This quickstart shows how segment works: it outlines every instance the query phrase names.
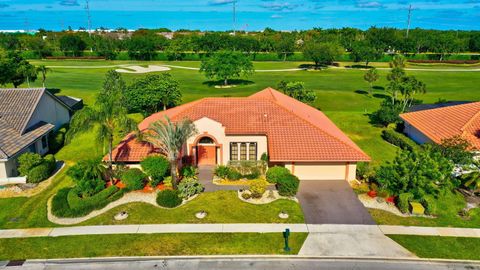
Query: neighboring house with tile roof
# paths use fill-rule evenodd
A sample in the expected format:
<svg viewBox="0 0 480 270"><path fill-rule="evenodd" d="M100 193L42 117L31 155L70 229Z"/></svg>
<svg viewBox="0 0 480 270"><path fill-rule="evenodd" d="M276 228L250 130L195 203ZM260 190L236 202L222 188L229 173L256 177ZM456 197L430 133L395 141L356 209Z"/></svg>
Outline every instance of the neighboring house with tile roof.
<svg viewBox="0 0 480 270"><path fill-rule="evenodd" d="M188 157L196 165L227 165L230 161L247 160L259 160L263 153L267 153L271 163L287 167L302 180L350 180L355 179L356 169L356 163L371 160L368 156L320 111L273 89L268 88L253 95L244 97L205 98L154 114L146 118L139 126L140 132L145 132L151 123L165 120L166 116L174 122L187 118L193 121L200 133L189 139L183 151L184 157ZM139 162L147 156L159 152L151 144L137 140L135 134L131 133L113 150L114 162L134 164Z"/></svg>
<svg viewBox="0 0 480 270"><path fill-rule="evenodd" d="M48 151L48 133L69 122L72 109L58 98L44 88L16 88L14 89L0 89L0 179L3 179L17 176L17 157L21 154L28 151L38 153L44 156Z"/></svg>
<svg viewBox="0 0 480 270"><path fill-rule="evenodd" d="M462 137L470 143L472 150L480 151L480 102L471 102L471 103L449 106L406 113L399 115L405 121L405 128L404 132L415 141L420 144L432 142L439 144L444 140L457 136Z"/></svg>

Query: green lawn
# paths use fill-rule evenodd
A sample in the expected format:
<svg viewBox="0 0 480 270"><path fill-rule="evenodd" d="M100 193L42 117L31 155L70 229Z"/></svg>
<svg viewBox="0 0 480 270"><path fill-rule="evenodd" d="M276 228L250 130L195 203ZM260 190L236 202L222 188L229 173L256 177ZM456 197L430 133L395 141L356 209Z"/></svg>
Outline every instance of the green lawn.
<svg viewBox="0 0 480 270"><path fill-rule="evenodd" d="M395 225L416 226L439 227L455 227L480 228L480 210L479 208L472 210L469 219L462 218L458 214L465 206L464 198L459 194L448 194L440 197L437 202L437 218L409 217L401 217L382 210L373 209L369 209L369 212L377 223L383 225Z"/></svg>
<svg viewBox="0 0 480 270"><path fill-rule="evenodd" d="M269 204L261 205L255 205L240 201L237 196L235 191L218 191L210 193L204 193L184 206L174 209L163 209L144 203L134 203L117 207L104 214L82 223L81 225L100 225L123 224L145 224L168 223L304 223L304 217L300 205L295 202L287 200L278 200ZM128 211L129 217L123 221L114 221L113 216L122 211ZM208 213L207 217L201 220L195 218L195 213L203 210ZM286 212L291 216L285 220L279 218L278 215L282 211Z"/></svg>
<svg viewBox="0 0 480 270"><path fill-rule="evenodd" d="M75 236L63 237L55 237L0 239L0 260L29 259L39 259L93 257L126 256L157 256L180 255L237 255L256 254L263 255L286 254L283 250L283 237L281 233L268 233L264 234L252 233L238 233L210 234L205 233L201 234L154 234L120 235ZM297 254L307 236L307 233L292 233L290 239L291 251L287 254Z"/></svg>
<svg viewBox="0 0 480 270"><path fill-rule="evenodd" d="M423 236L392 235L391 235L389 237L413 253L422 258L458 259L461 260L480 260L480 238L445 237Z"/></svg>
<svg viewBox="0 0 480 270"><path fill-rule="evenodd" d="M393 158L397 149L383 140L380 136L382 129L371 125L367 114L376 110L382 100L383 91L381 87L386 85L386 71L380 70L381 80L375 84L381 88L375 90L375 97L369 97L358 90L367 90L368 84L363 81L364 70L331 69L316 71L272 72L259 72L247 78L249 82L230 89L217 89L205 83L206 79L196 70L174 69L170 72L180 83L184 103L208 96L246 96L269 86L276 86L280 80L295 80L304 81L307 87L316 91L318 98L314 105L323 111L372 158L374 166ZM61 188L73 184L64 174L60 174L46 192L30 198L0 199L0 228L33 227L52 226L46 219L46 200ZM480 100L480 92L477 87L480 83L480 72L451 72L409 71L408 74L414 75L427 84L428 93L417 97L427 103L432 103L439 99L454 100ZM47 86L60 89L59 94L82 97L87 105L92 104L102 84L107 68L84 69L80 68L54 68L48 75ZM74 140L57 154L57 158L65 161L70 165L79 160L100 155L105 150L94 143L93 134L89 133ZM32 61L35 65L43 64L53 66L67 65L94 66L116 65L134 63L130 61L50 61ZM294 68L301 64L300 62L256 62L255 67L263 69L273 69ZM199 62L164 62L168 64L195 67L199 67ZM124 78L128 82L146 74L123 74ZM106 222L111 216L98 217L98 222ZM141 62L142 66L161 62ZM41 86L39 80L31 86ZM477 220L468 224L480 224ZM143 207L132 205L142 211ZM447 220L441 224L449 225ZM376 219L381 222L381 218Z"/></svg>

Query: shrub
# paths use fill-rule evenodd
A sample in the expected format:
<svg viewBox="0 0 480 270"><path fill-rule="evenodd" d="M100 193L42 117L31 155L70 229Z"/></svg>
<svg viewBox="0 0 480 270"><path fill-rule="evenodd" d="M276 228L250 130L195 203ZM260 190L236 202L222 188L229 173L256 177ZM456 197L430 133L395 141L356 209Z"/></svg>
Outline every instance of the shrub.
<svg viewBox="0 0 480 270"><path fill-rule="evenodd" d="M267 153L262 153L261 158L260 156L260 160L265 161L263 162L268 162L269 161L269 157Z"/></svg>
<svg viewBox="0 0 480 270"><path fill-rule="evenodd" d="M47 165L48 164L50 170L50 174L53 173L56 167L56 161L55 157L51 154L44 156L44 161Z"/></svg>
<svg viewBox="0 0 480 270"><path fill-rule="evenodd" d="M196 178L197 176L197 168L193 166L187 165L189 166L186 166L182 167L181 171L181 175L186 178Z"/></svg>
<svg viewBox="0 0 480 270"><path fill-rule="evenodd" d="M430 195L426 195L421 199L421 203L424 207L425 209L425 213L428 215L435 215L437 210L436 203L436 201L434 197Z"/></svg>
<svg viewBox="0 0 480 270"><path fill-rule="evenodd" d="M170 165L169 161L165 158L161 156L149 156L141 161L141 166L145 173L151 177L152 181L151 185L156 186L162 181L164 177L168 175L169 171Z"/></svg>
<svg viewBox="0 0 480 270"><path fill-rule="evenodd" d="M143 189L146 176L140 169L133 168L135 169L132 169L128 170L122 174L121 179L121 180L126 186L129 190L138 190Z"/></svg>
<svg viewBox="0 0 480 270"><path fill-rule="evenodd" d="M242 178L242 174L235 170L230 169L227 175L227 177L229 180L233 180L234 181L238 180Z"/></svg>
<svg viewBox="0 0 480 270"><path fill-rule="evenodd" d="M67 132L68 125L63 125L61 128L56 131L50 133L48 138L49 148L49 152L52 153L57 153L64 145L66 132Z"/></svg>
<svg viewBox="0 0 480 270"><path fill-rule="evenodd" d="M90 159L84 160L78 162L78 163L68 169L67 175L71 177L74 181L79 181L85 179L102 179L106 171L105 166L101 163L101 158L94 158Z"/></svg>
<svg viewBox="0 0 480 270"><path fill-rule="evenodd" d="M220 165L215 168L214 174L220 178L224 179L228 178L228 174L230 173L230 168L226 166L222 165Z"/></svg>
<svg viewBox="0 0 480 270"><path fill-rule="evenodd" d="M252 180L250 183L250 187L249 189L251 193L251 197L256 198L261 198L265 192L268 184L269 183L262 179L255 179L257 180Z"/></svg>
<svg viewBox="0 0 480 270"><path fill-rule="evenodd" d="M204 188L198 181L198 180L191 178L184 178L179 184L178 186L179 196L184 199L187 199L193 196L202 192Z"/></svg>
<svg viewBox="0 0 480 270"><path fill-rule="evenodd" d="M170 189L173 185L172 184L172 176L168 176L163 179L163 183L165 187L170 187Z"/></svg>
<svg viewBox="0 0 480 270"><path fill-rule="evenodd" d="M397 206L402 213L409 213L409 212L410 204L409 206L410 201L412 201L414 197L413 194L409 193L403 193L399 195L397 201Z"/></svg>
<svg viewBox="0 0 480 270"><path fill-rule="evenodd" d="M264 174L267 166L266 162L259 160L261 161L244 160L240 160L242 161L230 161L228 166L231 170L235 170L241 174L244 175L254 174L258 171L260 174Z"/></svg>
<svg viewBox="0 0 480 270"><path fill-rule="evenodd" d="M278 178L277 187L278 191L281 196L289 196L287 197L295 196L298 191L300 181L299 180L295 175L289 174L288 174L279 179Z"/></svg>
<svg viewBox="0 0 480 270"><path fill-rule="evenodd" d="M254 168L249 174L244 175L244 177L250 180L256 179L260 177L261 173L259 169L258 168Z"/></svg>
<svg viewBox="0 0 480 270"><path fill-rule="evenodd" d="M92 196L102 191L105 187L105 183L103 180L96 178L98 179L92 179L84 178L86 179L81 179L76 181L76 186L75 188L82 198L87 198Z"/></svg>
<svg viewBox="0 0 480 270"><path fill-rule="evenodd" d="M49 164L45 163L43 163L33 168L29 171L27 175L27 179L29 183L38 183L48 178L49 178L51 171Z"/></svg>
<svg viewBox="0 0 480 270"><path fill-rule="evenodd" d="M252 197L251 193L245 192L243 193L241 194L243 195L241 195L243 199L248 200L248 199L252 198Z"/></svg>
<svg viewBox="0 0 480 270"><path fill-rule="evenodd" d="M179 206L182 202L182 200L179 196L179 195L178 191L174 190L164 190L160 192L159 192L157 196L157 204L163 207L172 208Z"/></svg>
<svg viewBox="0 0 480 270"><path fill-rule="evenodd" d="M266 172L266 177L267 181L274 184L278 183L279 179L280 179L287 175L290 175L290 171L287 168L283 167L275 166L271 168Z"/></svg>
<svg viewBox="0 0 480 270"><path fill-rule="evenodd" d="M382 131L382 138L388 142L402 149L410 151L414 151L417 147L418 146L414 142L404 135L390 129L387 129Z"/></svg>
<svg viewBox="0 0 480 270"><path fill-rule="evenodd" d="M401 104L397 103L396 102L394 106L391 102L392 101L386 100L381 104L380 110L373 112L370 116L372 123L383 126L388 126L389 124L398 123L400 122L400 118L399 115L402 111L402 109Z"/></svg>
<svg viewBox="0 0 480 270"><path fill-rule="evenodd" d="M18 159L19 167L18 165L18 170L20 174L20 175L25 176L28 174L31 169L41 164L43 161L42 157L39 154L29 152L22 154Z"/></svg>
<svg viewBox="0 0 480 270"><path fill-rule="evenodd" d="M66 188L59 190L52 200L52 213L58 217L79 217L84 216L97 209L101 209L113 201L117 200L123 196L123 190L118 189L115 185L108 188L89 198L80 198L78 191L74 188Z"/></svg>

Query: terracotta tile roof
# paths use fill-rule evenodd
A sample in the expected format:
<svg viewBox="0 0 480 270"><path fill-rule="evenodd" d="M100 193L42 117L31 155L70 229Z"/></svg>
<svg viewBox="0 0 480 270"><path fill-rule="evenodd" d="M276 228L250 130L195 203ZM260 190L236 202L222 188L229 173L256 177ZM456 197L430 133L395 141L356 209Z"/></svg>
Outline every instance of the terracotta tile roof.
<svg viewBox="0 0 480 270"><path fill-rule="evenodd" d="M267 135L269 156L271 161L367 161L371 159L357 146L321 112L309 106L270 88L268 88L249 97L237 98L206 98L165 111L154 114L144 120L139 126L140 131L145 131L152 122L164 120L166 115L173 121L179 121L185 118L189 118L193 121L206 117L221 123L225 128L226 135ZM136 162L138 157L144 157L143 153L148 153L153 149L147 144L140 146L130 140L122 142L114 151L114 156L117 161L127 161ZM119 149L128 149L128 153L120 154Z"/></svg>
<svg viewBox="0 0 480 270"><path fill-rule="evenodd" d="M474 149L480 150L480 102L474 102L466 104L458 105L441 108L412 112L399 115L402 119L412 125L435 143L440 143L444 140L456 136L460 136L469 141Z"/></svg>

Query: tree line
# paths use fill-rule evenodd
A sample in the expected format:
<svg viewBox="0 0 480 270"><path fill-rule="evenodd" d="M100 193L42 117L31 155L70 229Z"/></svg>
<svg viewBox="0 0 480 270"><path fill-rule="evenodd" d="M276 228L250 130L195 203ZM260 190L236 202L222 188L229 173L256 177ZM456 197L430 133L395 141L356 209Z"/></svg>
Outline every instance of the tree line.
<svg viewBox="0 0 480 270"><path fill-rule="evenodd" d="M329 44L322 47L336 51L340 48L351 55L352 60L368 62L379 58L386 53L418 54L423 53L435 53L441 59L450 54L470 52L480 52L480 31L440 30L414 29L410 31L408 37L404 29L371 27L367 31L354 28L330 29L315 28L310 30L288 32L278 31L268 28L260 32L237 32L236 36L228 32L204 32L184 30L171 32L167 29L142 29L132 32L120 29L112 32L98 30L93 33L71 31L71 30L59 32L40 30L34 34L18 33L0 33L0 48L9 51L29 51L32 56L41 58L50 56L61 55L76 57L88 52L96 56L104 57L108 59L115 59L120 52L128 52L128 56L132 59L141 60L151 60L160 52L165 53L169 60L181 60L187 53L206 54L224 50L238 51L251 55L255 58L258 53L276 53L279 59L285 60L296 52L303 52L308 49L319 44Z"/></svg>

